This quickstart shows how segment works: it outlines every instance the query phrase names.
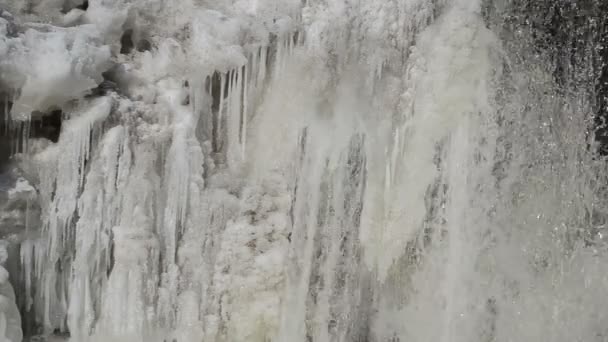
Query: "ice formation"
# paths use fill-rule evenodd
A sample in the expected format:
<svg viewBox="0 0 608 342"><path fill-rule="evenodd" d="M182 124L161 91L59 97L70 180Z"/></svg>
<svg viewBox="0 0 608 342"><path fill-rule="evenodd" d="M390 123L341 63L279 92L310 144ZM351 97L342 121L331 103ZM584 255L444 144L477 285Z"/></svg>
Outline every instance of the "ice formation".
<svg viewBox="0 0 608 342"><path fill-rule="evenodd" d="M590 0L557 5L555 1L483 0L0 0L0 264L0 342L43 341L215 342L604 341L608 338L606 299L608 284L606 163L600 123L606 98L608 22L591 13L608 13L603 2ZM556 30L558 21L572 25Z"/></svg>

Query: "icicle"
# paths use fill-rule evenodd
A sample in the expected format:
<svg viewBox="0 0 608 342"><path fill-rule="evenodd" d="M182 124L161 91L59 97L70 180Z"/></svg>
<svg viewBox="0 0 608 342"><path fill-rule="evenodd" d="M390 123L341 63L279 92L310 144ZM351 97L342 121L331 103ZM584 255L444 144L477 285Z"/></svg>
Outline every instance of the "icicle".
<svg viewBox="0 0 608 342"><path fill-rule="evenodd" d="M21 152L26 153L29 151L29 140L31 128L32 121L30 115L23 123L23 135L21 139L22 139L22 147Z"/></svg>
<svg viewBox="0 0 608 342"><path fill-rule="evenodd" d="M7 135L9 134L10 119L9 110L9 94L5 95L4 104L4 109L3 107L4 112L4 116L5 130L4 134Z"/></svg>
<svg viewBox="0 0 608 342"><path fill-rule="evenodd" d="M294 33L290 33L286 36L288 36L288 47L289 55L293 54L293 53L295 46L294 41L295 37Z"/></svg>
<svg viewBox="0 0 608 342"><path fill-rule="evenodd" d="M266 79L266 77L267 69L266 71L268 47L266 46L265 46L261 48L260 53L259 65L257 69L258 69L258 76L256 80L256 88L258 89L262 89L262 87Z"/></svg>
<svg viewBox="0 0 608 342"><path fill-rule="evenodd" d="M34 256L34 249L35 243L31 240L27 239L21 243L20 248L21 266L22 264L23 269L22 273L24 282L25 298L25 309L28 313L33 303L32 292L32 277L35 273Z"/></svg>
<svg viewBox="0 0 608 342"><path fill-rule="evenodd" d="M250 78L249 76L250 81L253 85L254 90L259 82L258 78L258 74L256 71L259 64L260 54L260 52L261 48L257 48L255 51L250 54L250 58L247 65L251 65L250 70Z"/></svg>
<svg viewBox="0 0 608 342"><path fill-rule="evenodd" d="M91 140L99 126L109 115L112 105L112 100L106 96L83 104L74 111L70 120L64 122L60 141L36 156L43 167L40 173L40 200L44 239L37 242L30 249L26 244L21 256L27 266L25 271L31 275L25 275L27 299L31 307L33 294L31 292L32 282L36 282L36 297L43 298L43 305L36 307L46 329L51 330L58 329L65 330L64 317L68 309L67 289L71 274L65 258L66 246L70 245L75 235L73 220L77 207L77 201L85 179L85 165L90 158ZM31 270L33 263L35 270ZM63 269L58 272L57 267Z"/></svg>
<svg viewBox="0 0 608 342"><path fill-rule="evenodd" d="M237 143L237 147L234 152L238 162L242 162L241 161L239 150L240 144L241 144L240 129L242 126L243 109L243 105L244 79L244 75L246 71L245 66L237 68L237 85L236 83L237 98L235 111L236 115L235 126L235 142Z"/></svg>
<svg viewBox="0 0 608 342"><path fill-rule="evenodd" d="M231 141L230 137L231 129L231 122L233 102L233 91L234 84L235 70L231 70L228 74L227 94L226 115L226 123L225 134L222 135L223 139L223 143L222 145L224 154L226 154L227 163L229 163L229 153Z"/></svg>
<svg viewBox="0 0 608 342"><path fill-rule="evenodd" d="M274 72L272 76L275 79L280 79L282 73L283 67L282 62L283 64L284 44L284 38L279 38L277 39L276 48L275 59L274 64L275 64L274 68Z"/></svg>
<svg viewBox="0 0 608 342"><path fill-rule="evenodd" d="M175 263L175 257L177 246L177 238L180 228L184 221L187 200L188 188L188 174L184 172L188 165L187 146L186 138L182 132L175 132L169 154L171 157L167 162L166 166L167 188L167 207L165 213L165 232L167 260L167 265L171 265Z"/></svg>
<svg viewBox="0 0 608 342"><path fill-rule="evenodd" d="M110 238L111 230L118 219L122 198L118 189L123 187L128 170L131 165L131 159L128 136L123 126L117 126L109 130L104 136L100 144L98 153L94 160L87 178L84 190L79 200L78 209L80 218L77 224L74 237L76 249L74 258L70 291L71 297L79 299L69 301L68 314L68 323L72 336L83 336L84 332L91 330L96 319L92 301L97 296L106 280L106 273L110 266Z"/></svg>
<svg viewBox="0 0 608 342"><path fill-rule="evenodd" d="M222 141L223 141L222 136L223 136L222 129L223 114L224 108L224 103L226 80L227 74L221 72L220 77L220 96L219 107L217 117L216 140L216 147L219 151L221 149Z"/></svg>
<svg viewBox="0 0 608 342"><path fill-rule="evenodd" d="M247 129L248 109L249 86L248 77L248 67L247 69L248 63L244 67L244 78L243 85L244 83L243 98L243 103L242 120L240 128L241 136L240 143L241 141L241 160L245 162L246 150Z"/></svg>
<svg viewBox="0 0 608 342"><path fill-rule="evenodd" d="M275 59L274 63L275 65L275 71L273 77L277 78L281 78L284 71L287 65L287 62L289 58L293 53L295 46L293 41L294 33L285 33L277 39L277 43Z"/></svg>
<svg viewBox="0 0 608 342"><path fill-rule="evenodd" d="M240 133L242 109L243 74L243 68L239 67L233 71L229 96L229 115L227 119L228 124L227 129L227 153L226 151L228 166L233 170L240 165L241 157L240 142L241 138Z"/></svg>

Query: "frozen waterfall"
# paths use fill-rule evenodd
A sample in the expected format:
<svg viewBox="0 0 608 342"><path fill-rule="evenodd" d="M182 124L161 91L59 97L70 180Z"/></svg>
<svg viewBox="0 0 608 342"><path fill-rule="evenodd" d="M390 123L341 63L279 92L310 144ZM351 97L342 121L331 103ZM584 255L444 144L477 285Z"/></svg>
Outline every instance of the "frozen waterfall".
<svg viewBox="0 0 608 342"><path fill-rule="evenodd" d="M608 5L601 0L0 0L0 342L44 341L109 342L601 342L608 341Z"/></svg>

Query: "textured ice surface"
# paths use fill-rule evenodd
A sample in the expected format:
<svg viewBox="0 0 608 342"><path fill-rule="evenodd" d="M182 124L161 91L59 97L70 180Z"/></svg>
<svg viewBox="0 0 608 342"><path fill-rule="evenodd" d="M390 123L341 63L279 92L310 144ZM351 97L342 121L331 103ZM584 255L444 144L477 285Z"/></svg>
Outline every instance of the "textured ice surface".
<svg viewBox="0 0 608 342"><path fill-rule="evenodd" d="M31 341L325 342L482 341L605 341L607 265L605 238L605 162L589 148L595 84L580 82L595 71L596 61L571 59L572 68L558 69L548 47L542 50L530 19L545 14L530 8L527 17L517 18L517 1L439 0L225 0L221 1L99 0L0 0L0 127L10 138L12 162L0 176L0 259L7 259L0 271L0 340L21 341L21 329ZM62 119L57 143L31 134L53 112Z"/></svg>

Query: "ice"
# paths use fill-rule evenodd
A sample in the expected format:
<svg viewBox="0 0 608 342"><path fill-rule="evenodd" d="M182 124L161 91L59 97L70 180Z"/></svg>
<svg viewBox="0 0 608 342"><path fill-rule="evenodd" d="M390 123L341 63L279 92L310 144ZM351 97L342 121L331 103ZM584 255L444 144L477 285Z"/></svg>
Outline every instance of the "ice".
<svg viewBox="0 0 608 342"><path fill-rule="evenodd" d="M21 318L19 310L17 306L15 292L9 280L10 275L5 267L8 256L7 247L7 241L2 240L0 246L0 264L4 265L0 267L0 337L2 341L11 342L17 342L22 341L23 336L21 324Z"/></svg>
<svg viewBox="0 0 608 342"><path fill-rule="evenodd" d="M113 226L117 220L121 201L118 192L125 185L131 161L131 156L128 147L128 138L123 127L117 126L108 131L105 138L100 144L100 155L94 160L93 171L87 175L87 184L79 202L79 209L81 216L76 229L76 239L79 243L78 250L75 256L72 283L71 288L80 300L71 301L68 313L69 323L73 327L72 335L76 337L91 329L93 324L94 314L93 309L94 297L99 290L100 285L105 284L107 280L105 274L101 279L96 273L97 269L110 267L111 253L111 236Z"/></svg>
<svg viewBox="0 0 608 342"><path fill-rule="evenodd" d="M9 85L19 90L20 94L13 105L11 111L14 119L24 119L29 117L33 111L44 111L64 105L67 101L81 97L101 81L101 74L109 65L110 52L107 46L98 46L95 42L96 37L87 29L67 29L53 28L47 32L42 32L30 28L12 42L16 48L3 63L11 65L22 73L19 80L13 80L14 84Z"/></svg>
<svg viewBox="0 0 608 342"><path fill-rule="evenodd" d="M540 36L512 1L442 0L304 0L160 1L156 0L0 1L0 126L20 147L8 162L0 189L0 340L26 340L191 342L468 341L601 341L605 340L606 238L606 167L604 157L595 153L592 138L598 61L579 57L579 48L557 65L553 47L541 47ZM50 111L61 111L57 143L36 135L50 125ZM528 8L525 15L546 15L538 8Z"/></svg>
<svg viewBox="0 0 608 342"><path fill-rule="evenodd" d="M74 26L78 24L82 21L83 16L86 12L81 9L77 8L75 8L66 13L62 20L63 27L64 26L68 27L70 26Z"/></svg>

